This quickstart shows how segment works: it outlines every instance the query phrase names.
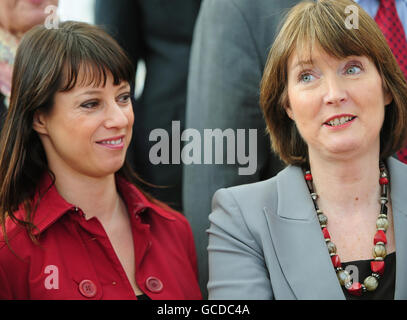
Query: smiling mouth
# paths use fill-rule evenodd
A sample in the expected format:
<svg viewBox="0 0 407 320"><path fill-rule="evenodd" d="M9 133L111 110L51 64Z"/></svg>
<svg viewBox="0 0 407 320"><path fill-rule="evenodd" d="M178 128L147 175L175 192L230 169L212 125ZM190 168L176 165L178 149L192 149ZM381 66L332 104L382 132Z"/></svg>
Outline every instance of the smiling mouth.
<svg viewBox="0 0 407 320"><path fill-rule="evenodd" d="M342 116L344 117L339 117L331 120L324 123L326 125L331 126L333 127L342 125L355 119L357 117L353 116Z"/></svg>
<svg viewBox="0 0 407 320"><path fill-rule="evenodd" d="M122 148L124 145L124 136L121 136L117 137L111 137L113 138L97 141L96 142L97 144L110 148L116 149L118 148Z"/></svg>
<svg viewBox="0 0 407 320"><path fill-rule="evenodd" d="M122 143L123 142L123 138L118 138L120 139L112 140L107 140L96 142L100 144L114 145L118 145Z"/></svg>

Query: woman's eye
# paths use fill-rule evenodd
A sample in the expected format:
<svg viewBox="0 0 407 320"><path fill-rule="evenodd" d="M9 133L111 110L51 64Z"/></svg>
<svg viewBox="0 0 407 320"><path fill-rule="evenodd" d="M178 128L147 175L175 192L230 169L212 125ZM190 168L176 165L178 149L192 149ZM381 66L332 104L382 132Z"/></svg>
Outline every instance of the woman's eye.
<svg viewBox="0 0 407 320"><path fill-rule="evenodd" d="M118 102L124 103L128 103L129 101L131 96L129 95L131 94L125 94L120 96L119 96L118 100L120 101Z"/></svg>
<svg viewBox="0 0 407 320"><path fill-rule="evenodd" d="M88 101L90 102L86 102L82 104L81 103L81 107L88 109L91 109L97 107L99 103L98 101Z"/></svg>
<svg viewBox="0 0 407 320"><path fill-rule="evenodd" d="M362 69L358 66L354 65L349 67L346 69L346 74L352 75L354 74L358 74L361 70Z"/></svg>
<svg viewBox="0 0 407 320"><path fill-rule="evenodd" d="M300 74L299 79L302 82L306 83L311 82L314 78L314 76L312 74L308 73L302 73L304 74Z"/></svg>

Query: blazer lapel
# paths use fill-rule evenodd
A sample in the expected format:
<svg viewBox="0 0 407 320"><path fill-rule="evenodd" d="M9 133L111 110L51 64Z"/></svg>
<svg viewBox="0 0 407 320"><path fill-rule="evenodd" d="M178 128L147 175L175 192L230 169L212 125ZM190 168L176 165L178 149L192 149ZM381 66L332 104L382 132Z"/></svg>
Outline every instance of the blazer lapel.
<svg viewBox="0 0 407 320"><path fill-rule="evenodd" d="M407 274L405 271L407 264L407 213L406 198L407 166L399 161L389 157L388 166L390 174L391 194L391 199L393 212L396 253L396 274L395 295L395 299L407 299Z"/></svg>
<svg viewBox="0 0 407 320"><path fill-rule="evenodd" d="M277 199L272 199L272 203L277 205L264 208L266 218L277 257L282 270L295 296L299 299L345 299L334 269L317 219L315 210L300 168L291 166L279 173L277 181L277 193Z"/></svg>

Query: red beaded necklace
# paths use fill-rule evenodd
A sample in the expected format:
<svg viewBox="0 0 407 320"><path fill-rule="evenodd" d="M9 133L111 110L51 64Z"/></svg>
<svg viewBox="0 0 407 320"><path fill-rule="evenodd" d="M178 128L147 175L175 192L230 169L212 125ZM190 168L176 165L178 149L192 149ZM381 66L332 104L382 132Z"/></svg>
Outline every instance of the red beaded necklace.
<svg viewBox="0 0 407 320"><path fill-rule="evenodd" d="M328 250L340 284L344 286L350 294L360 296L363 292L376 290L379 283L378 281L384 272L385 266L384 259L386 255L386 246L387 240L385 232L387 231L388 225L387 215L388 189L389 180L387 172L383 162L380 162L380 174L379 183L381 187L381 191L380 202L381 206L380 213L376 222L377 231L374 237L373 244L374 242L373 255L374 259L371 263L371 268L372 274L364 279L363 283L353 282L352 278L347 270L342 269L341 262L339 257L336 252L336 246L331 240L327 227L328 219L319 208L316 201L318 197L314 189L312 176L310 170L306 170L304 174L305 180L308 186L317 214L323 235L325 239Z"/></svg>

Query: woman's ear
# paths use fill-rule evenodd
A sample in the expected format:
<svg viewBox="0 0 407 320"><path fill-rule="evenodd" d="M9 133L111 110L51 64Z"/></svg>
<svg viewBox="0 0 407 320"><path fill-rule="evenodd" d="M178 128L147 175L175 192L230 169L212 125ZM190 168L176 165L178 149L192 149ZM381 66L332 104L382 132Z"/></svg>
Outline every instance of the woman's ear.
<svg viewBox="0 0 407 320"><path fill-rule="evenodd" d="M289 118L294 121L294 116L291 108L289 104L288 105L288 102L284 108Z"/></svg>
<svg viewBox="0 0 407 320"><path fill-rule="evenodd" d="M390 104L393 100L393 97L390 91L388 90L386 90L384 94L384 105L386 106Z"/></svg>
<svg viewBox="0 0 407 320"><path fill-rule="evenodd" d="M33 129L40 134L48 134L47 128L46 125L46 118L42 112L37 111L34 113L33 122Z"/></svg>
<svg viewBox="0 0 407 320"><path fill-rule="evenodd" d="M388 87L388 86L384 80L383 85L383 89L384 101L384 105L387 106L393 101L393 96L391 92Z"/></svg>

